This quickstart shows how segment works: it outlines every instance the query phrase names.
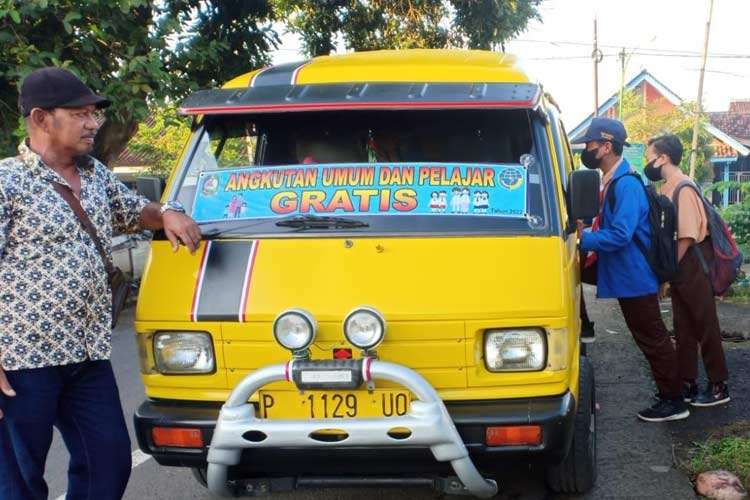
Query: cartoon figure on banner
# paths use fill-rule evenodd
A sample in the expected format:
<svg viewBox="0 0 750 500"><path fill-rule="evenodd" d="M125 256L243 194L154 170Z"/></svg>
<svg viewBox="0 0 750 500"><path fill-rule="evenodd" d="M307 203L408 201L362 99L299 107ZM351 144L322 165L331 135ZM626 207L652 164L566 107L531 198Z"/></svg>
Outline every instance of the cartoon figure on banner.
<svg viewBox="0 0 750 500"><path fill-rule="evenodd" d="M223 219L227 219L229 218L230 206L228 203L226 206L225 204L223 215Z"/></svg>
<svg viewBox="0 0 750 500"><path fill-rule="evenodd" d="M217 176L213 175L209 175L204 179L202 189L202 194L205 196L211 196L215 195L218 191L219 185L219 180Z"/></svg>
<svg viewBox="0 0 750 500"><path fill-rule="evenodd" d="M247 203L243 201L240 206L239 211L239 217L244 217L246 212L247 212Z"/></svg>
<svg viewBox="0 0 750 500"><path fill-rule="evenodd" d="M243 204L247 205L244 201L243 196L242 194L238 194L236 198L234 211L232 211L232 217L235 218L239 218L241 213L241 209Z"/></svg>
<svg viewBox="0 0 750 500"><path fill-rule="evenodd" d="M482 191L481 194L481 198L480 213L488 213L489 205L489 193L486 191Z"/></svg>
<svg viewBox="0 0 750 500"><path fill-rule="evenodd" d="M435 191L434 190L431 194L430 204L429 202L430 212L435 213L439 212L440 204L439 197L439 193Z"/></svg>
<svg viewBox="0 0 750 500"><path fill-rule="evenodd" d="M446 212L447 202L447 193L444 189L439 192L439 210L437 210L441 213L445 213Z"/></svg>
<svg viewBox="0 0 750 500"><path fill-rule="evenodd" d="M477 190L474 193L472 207L473 205L473 213L480 213L481 197L481 192Z"/></svg>
<svg viewBox="0 0 750 500"><path fill-rule="evenodd" d="M471 202L470 190L468 188L464 188L461 190L460 205L460 212L465 214L469 213L469 209Z"/></svg>
<svg viewBox="0 0 750 500"><path fill-rule="evenodd" d="M229 204L229 210L228 217L230 218L234 218L235 211L237 210L237 203L238 205L237 195L233 195Z"/></svg>
<svg viewBox="0 0 750 500"><path fill-rule="evenodd" d="M459 213L461 204L461 190L458 188L453 188L452 191L451 202L450 200L451 206L451 213Z"/></svg>

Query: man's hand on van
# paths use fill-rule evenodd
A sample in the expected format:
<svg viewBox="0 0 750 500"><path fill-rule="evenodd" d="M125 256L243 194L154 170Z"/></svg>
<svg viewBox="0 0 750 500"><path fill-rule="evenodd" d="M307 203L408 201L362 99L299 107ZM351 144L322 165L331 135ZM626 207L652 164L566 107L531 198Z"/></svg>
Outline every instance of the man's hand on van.
<svg viewBox="0 0 750 500"><path fill-rule="evenodd" d="M180 243L184 244L191 254L194 254L200 244L201 238L201 230L195 221L190 217L182 213L170 210L163 212L163 220L164 230L167 237L172 244L173 252L177 251Z"/></svg>
<svg viewBox="0 0 750 500"><path fill-rule="evenodd" d="M141 213L139 221L139 226L143 229L154 231L163 230L171 243L174 253L178 250L180 244L184 244L191 254L194 254L200 244L202 237L201 231L198 225L190 216L186 215L183 207L179 203L165 204L175 208L165 209L163 204L156 202L152 202L145 206Z"/></svg>
<svg viewBox="0 0 750 500"><path fill-rule="evenodd" d="M16 394L7 379L5 372L0 367L0 392L6 396L11 397L15 396ZM0 411L0 419L2 419L3 415L1 408Z"/></svg>

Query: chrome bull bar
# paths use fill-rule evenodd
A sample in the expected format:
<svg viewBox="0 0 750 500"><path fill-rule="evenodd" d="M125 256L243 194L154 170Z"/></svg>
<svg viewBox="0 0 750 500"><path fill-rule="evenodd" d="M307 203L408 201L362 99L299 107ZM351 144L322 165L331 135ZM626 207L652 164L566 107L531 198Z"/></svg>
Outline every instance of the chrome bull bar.
<svg viewBox="0 0 750 500"><path fill-rule="evenodd" d="M365 358L362 362L363 380L369 384L375 379L388 380L402 385L416 395L407 414L397 417L341 419L279 420L257 418L253 404L247 402L249 397L269 383L286 380L292 382L292 362L267 366L247 375L234 389L221 409L208 453L207 483L210 492L223 496L233 496L227 477L228 467L239 464L242 450L246 448L400 446L429 447L437 461L450 462L456 474L463 484L466 493L482 498L489 498L497 493L498 487L494 480L484 478L476 468L444 404L433 387L417 372L401 365ZM310 438L311 433L330 428L341 429L348 435L342 441L326 442ZM388 435L389 430L402 427L411 431L411 436L394 438ZM244 438L249 432L252 440Z"/></svg>

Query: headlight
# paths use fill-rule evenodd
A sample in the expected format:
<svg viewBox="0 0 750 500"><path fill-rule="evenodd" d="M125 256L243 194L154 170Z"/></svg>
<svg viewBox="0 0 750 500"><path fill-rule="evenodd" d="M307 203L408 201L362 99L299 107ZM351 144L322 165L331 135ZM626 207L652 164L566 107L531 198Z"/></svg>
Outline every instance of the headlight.
<svg viewBox="0 0 750 500"><path fill-rule="evenodd" d="M386 327L385 321L383 317L377 310L366 307L354 309L348 314L344 321L343 328L346 339L355 347L365 350L373 349L382 342L385 333Z"/></svg>
<svg viewBox="0 0 750 500"><path fill-rule="evenodd" d="M544 369L546 363L547 353L546 336L544 330L535 328L523 329L489 330L485 332L484 352L487 369L491 371L535 371Z"/></svg>
<svg viewBox="0 0 750 500"><path fill-rule="evenodd" d="M154 351L154 358L158 372L165 374L200 374L213 373L215 369L215 359L211 335L205 332L159 332L154 335L153 345Z"/></svg>
<svg viewBox="0 0 750 500"><path fill-rule="evenodd" d="M281 313L275 320L273 326L273 334L279 344L291 351L300 351L308 348L313 343L317 329L317 323L313 316L305 310L299 309L291 309Z"/></svg>

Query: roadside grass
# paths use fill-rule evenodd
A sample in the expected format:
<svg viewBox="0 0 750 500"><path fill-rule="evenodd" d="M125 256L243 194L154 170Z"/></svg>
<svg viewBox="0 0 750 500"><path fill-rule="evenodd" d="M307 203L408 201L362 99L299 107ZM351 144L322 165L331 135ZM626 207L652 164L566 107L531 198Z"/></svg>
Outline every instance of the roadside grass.
<svg viewBox="0 0 750 500"><path fill-rule="evenodd" d="M750 285L748 273L744 270L740 270L739 275L725 298L727 301L737 303L746 303L750 302Z"/></svg>
<svg viewBox="0 0 750 500"><path fill-rule="evenodd" d="M688 452L688 459L684 466L693 478L702 472L722 469L734 473L740 480L746 489L750 489L750 421L745 421L728 426L722 430L720 434L709 437L705 442L695 443L695 447Z"/></svg>

